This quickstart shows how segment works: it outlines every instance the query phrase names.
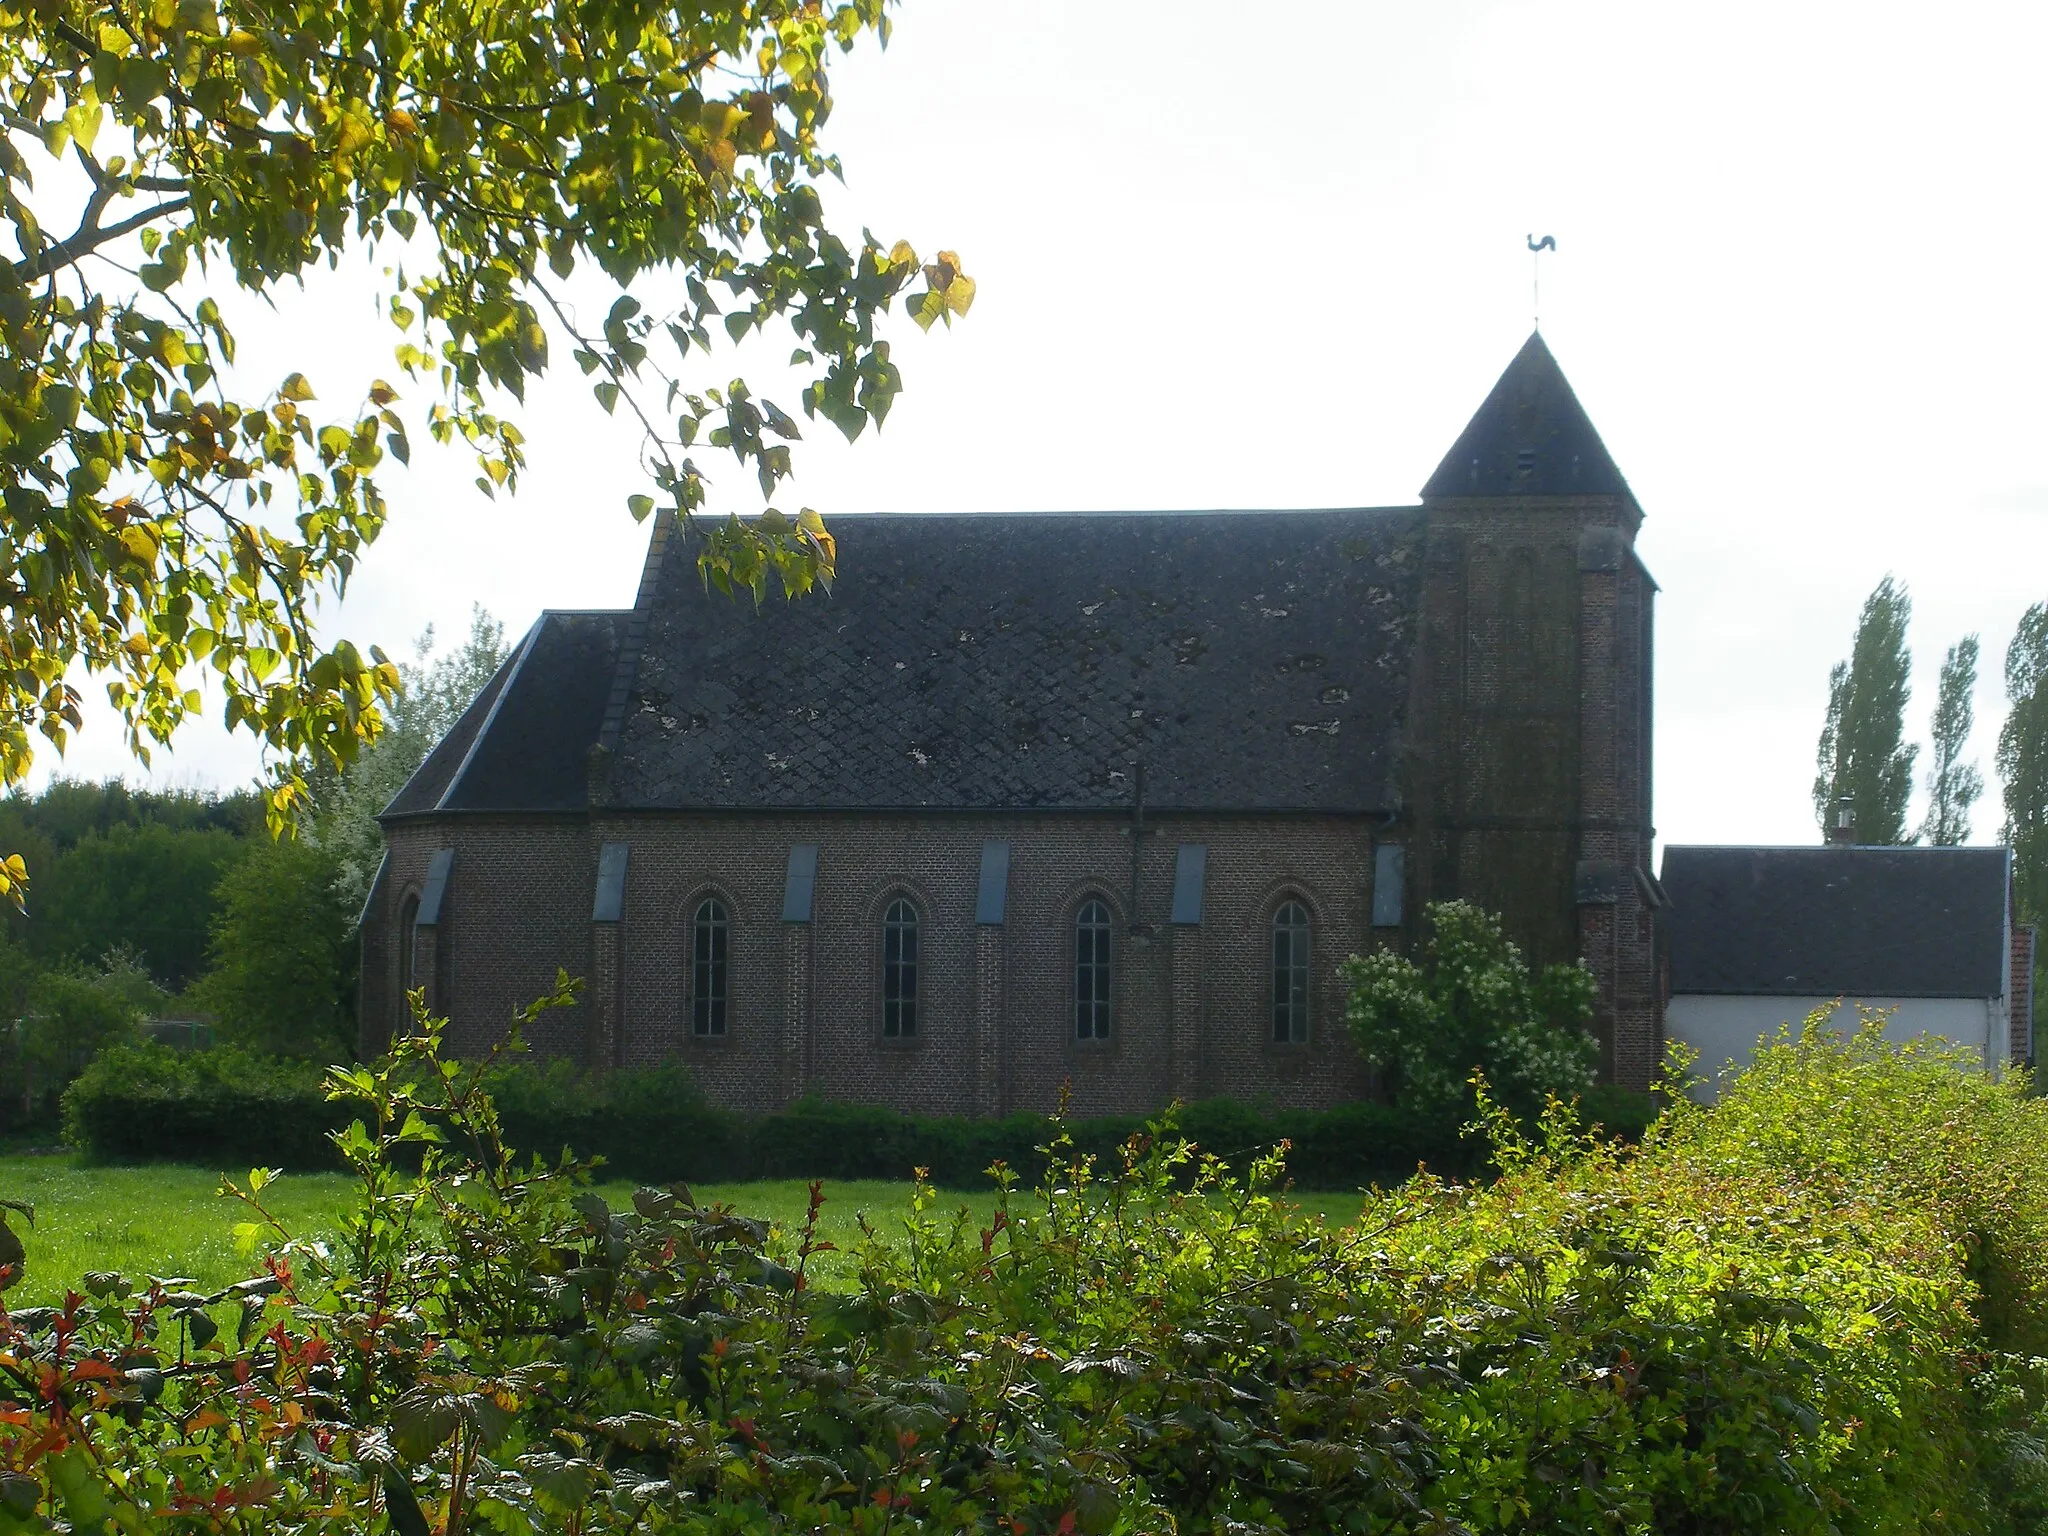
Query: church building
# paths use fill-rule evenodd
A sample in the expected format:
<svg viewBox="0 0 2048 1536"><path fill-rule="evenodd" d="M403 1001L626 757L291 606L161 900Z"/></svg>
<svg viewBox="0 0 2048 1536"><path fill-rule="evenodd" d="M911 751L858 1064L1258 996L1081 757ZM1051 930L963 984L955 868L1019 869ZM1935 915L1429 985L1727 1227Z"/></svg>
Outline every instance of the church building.
<svg viewBox="0 0 2048 1536"><path fill-rule="evenodd" d="M1310 1109L1369 1094L1373 1084L1346 1035L1342 961L1378 947L1415 948L1428 902L1464 897L1498 913L1533 965L1582 958L1596 977L1604 1075L1645 1087L1661 1054L1660 889L1651 874L1652 581L1633 549L1642 511L1540 336L1531 335L1410 507L1296 510L839 516L833 591L755 606L705 591L685 537L658 524L630 609L547 613L382 816L389 848L362 917L362 1043L375 1051L406 1021L405 991L421 987L462 1051L480 1050L563 969L585 979L580 1004L545 1017L533 1043L596 1068L683 1060L713 1103L764 1111L806 1096L979 1116L1052 1108L1065 1090L1077 1115L1133 1111L1217 1095Z"/></svg>

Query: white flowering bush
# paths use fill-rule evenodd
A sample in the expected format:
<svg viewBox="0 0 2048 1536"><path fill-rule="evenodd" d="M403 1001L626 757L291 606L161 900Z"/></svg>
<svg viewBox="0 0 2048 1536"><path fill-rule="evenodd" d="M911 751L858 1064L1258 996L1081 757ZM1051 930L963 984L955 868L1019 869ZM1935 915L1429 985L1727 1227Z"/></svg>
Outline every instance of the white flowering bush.
<svg viewBox="0 0 2048 1536"><path fill-rule="evenodd" d="M1378 1068L1395 1104L1422 1112L1452 1114L1474 1108L1473 1076L1482 1075L1495 1098L1521 1116L1533 1118L1550 1095L1568 1099L1592 1087L1599 1047L1587 1028L1593 1013L1596 983L1581 964L1552 965L1533 977L1518 948L1505 937L1498 918L1467 902L1446 902L1426 909L1431 933L1418 962L1386 950L1346 961L1348 1026L1362 1054Z"/></svg>

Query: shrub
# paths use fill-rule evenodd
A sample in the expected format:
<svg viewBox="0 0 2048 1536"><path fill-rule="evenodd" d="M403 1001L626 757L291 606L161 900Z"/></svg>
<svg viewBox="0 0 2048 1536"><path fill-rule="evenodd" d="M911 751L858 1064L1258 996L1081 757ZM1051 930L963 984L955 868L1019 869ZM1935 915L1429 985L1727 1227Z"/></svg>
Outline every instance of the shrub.
<svg viewBox="0 0 2048 1536"><path fill-rule="evenodd" d="M0 1098L5 1100L5 1120L12 1131L54 1128L63 1092L95 1056L107 1047L135 1041L138 1022L165 1000L133 952L122 947L108 953L97 966L43 970L17 945L0 938L0 1016L8 1026L0 1036Z"/></svg>
<svg viewBox="0 0 2048 1536"><path fill-rule="evenodd" d="M494 1068L443 1062L432 1023L381 1065L336 1071L329 1090L356 1116L337 1141L358 1185L337 1244L293 1243L249 1178L247 1239L274 1244L261 1274L210 1295L92 1275L64 1307L0 1315L0 1505L18 1526L97 1529L647 1533L811 1531L1046 1536L1653 1532L1815 1536L2039 1530L2043 1366L2037 1357L2048 1246L2048 1106L1928 1051L1812 1031L1774 1046L1717 1111L1681 1106L1632 1154L1550 1110L1534 1136L1482 1096L1501 1177L1481 1188L1422 1178L1370 1204L1358 1226L1335 1231L1274 1195L1271 1157L1240 1178L1162 1124L1103 1161L1060 1141L1035 1193L1007 1178L986 1227L919 1187L903 1232L867 1242L852 1295L811 1287L814 1225L780 1236L679 1186L644 1189L613 1210L575 1164L516 1158L487 1090Z"/></svg>
<svg viewBox="0 0 2048 1536"><path fill-rule="evenodd" d="M593 1075L580 1073L567 1061L494 1063L489 1082L508 1135L517 1146L602 1160L610 1174L630 1178L729 1183L759 1178L906 1179L920 1167L938 1187L987 1188L989 1167L1000 1160L1029 1181L1042 1171L1055 1119L1027 1112L994 1119L907 1115L885 1108L806 1100L775 1114L745 1116L710 1107L682 1064ZM73 1085L65 1100L66 1139L106 1161L168 1158L229 1166L253 1163L295 1168L335 1166L324 1137L335 1121L321 1098L319 1074L306 1062L227 1048L188 1054L159 1048L113 1053ZM1300 1187L1343 1190L1402 1182L1422 1164L1446 1174L1469 1175L1484 1166L1485 1149L1452 1121L1380 1104L1353 1103L1325 1111L1265 1111L1225 1099L1188 1105L1179 1114L1184 1134L1241 1171L1260 1153L1286 1140L1288 1174ZM1065 1133L1083 1151L1106 1157L1145 1124L1141 1116L1069 1121ZM1639 1134L1655 1112L1647 1096L1607 1092L1596 1115L1619 1133Z"/></svg>
<svg viewBox="0 0 2048 1536"><path fill-rule="evenodd" d="M1466 902L1433 903L1426 912L1431 931L1419 964L1385 949L1345 961L1344 972L1351 989L1346 1019L1362 1055L1383 1072L1395 1103L1421 1113L1467 1118L1473 1102L1470 1080L1475 1071L1484 1075L1499 1098L1524 1118L1533 1118L1548 1096L1575 1097L1593 1086L1598 1046L1587 1032L1596 990L1591 974L1578 964L1551 965L1532 979L1518 949L1507 940L1496 917Z"/></svg>
<svg viewBox="0 0 2048 1536"><path fill-rule="evenodd" d="M62 1100L65 1140L103 1159L129 1161L160 1159L246 1166L252 1163L307 1168L334 1166L337 1157L327 1135L346 1121L342 1112L325 1099L321 1069L304 1060L261 1056L233 1045L197 1052L136 1043L103 1051L74 1081Z"/></svg>

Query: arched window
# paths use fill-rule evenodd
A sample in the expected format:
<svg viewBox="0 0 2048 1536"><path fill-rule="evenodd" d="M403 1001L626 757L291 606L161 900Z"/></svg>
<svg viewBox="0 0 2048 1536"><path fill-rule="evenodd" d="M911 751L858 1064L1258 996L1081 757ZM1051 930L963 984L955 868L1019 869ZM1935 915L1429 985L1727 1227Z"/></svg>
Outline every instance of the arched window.
<svg viewBox="0 0 2048 1536"><path fill-rule="evenodd" d="M918 1030L918 942L919 916L911 901L900 898L892 902L885 913L883 932L883 1036L891 1038L914 1038Z"/></svg>
<svg viewBox="0 0 2048 1536"><path fill-rule="evenodd" d="M703 1038L724 1037L727 1028L729 917L724 903L714 897L703 900L696 909L693 924L691 982L692 1029L695 1036Z"/></svg>
<svg viewBox="0 0 2048 1536"><path fill-rule="evenodd" d="M1112 951L1112 925L1109 909L1102 900L1092 898L1083 903L1075 918L1074 1015L1077 1040L1107 1040L1110 1034Z"/></svg>
<svg viewBox="0 0 2048 1536"><path fill-rule="evenodd" d="M1302 1043L1308 1039L1308 1016L1310 981L1309 959L1311 930L1309 914L1300 902L1289 900L1278 906L1272 921L1272 1037L1276 1043Z"/></svg>
<svg viewBox="0 0 2048 1536"><path fill-rule="evenodd" d="M417 984L415 975L416 922L420 903L417 895L409 894L402 903L399 914L397 938L401 1010L409 1015L410 1007L407 997Z"/></svg>

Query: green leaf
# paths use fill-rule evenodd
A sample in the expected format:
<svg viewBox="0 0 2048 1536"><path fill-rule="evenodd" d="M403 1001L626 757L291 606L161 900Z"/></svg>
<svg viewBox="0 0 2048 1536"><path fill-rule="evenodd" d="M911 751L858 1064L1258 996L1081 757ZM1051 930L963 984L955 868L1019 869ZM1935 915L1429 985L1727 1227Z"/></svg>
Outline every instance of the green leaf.
<svg viewBox="0 0 2048 1536"><path fill-rule="evenodd" d="M191 1343L194 1348L203 1349L215 1339L219 1332L219 1327L209 1313L202 1309L196 1308L184 1313Z"/></svg>
<svg viewBox="0 0 2048 1536"><path fill-rule="evenodd" d="M46 1465L51 1483L63 1504L74 1531L104 1532L113 1511L113 1502L84 1452L74 1447L46 1459Z"/></svg>
<svg viewBox="0 0 2048 1536"><path fill-rule="evenodd" d="M382 1478L391 1527L396 1536L432 1536L432 1530L423 1513L416 1494L401 1470L396 1465L386 1464Z"/></svg>

